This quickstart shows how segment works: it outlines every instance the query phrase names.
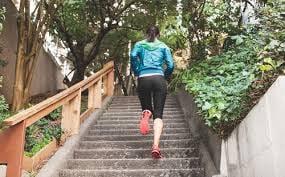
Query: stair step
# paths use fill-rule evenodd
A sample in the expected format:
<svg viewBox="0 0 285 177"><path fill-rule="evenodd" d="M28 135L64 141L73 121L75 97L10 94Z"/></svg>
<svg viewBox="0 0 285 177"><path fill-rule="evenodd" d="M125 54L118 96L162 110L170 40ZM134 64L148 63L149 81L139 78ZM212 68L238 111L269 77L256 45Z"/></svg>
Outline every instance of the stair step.
<svg viewBox="0 0 285 177"><path fill-rule="evenodd" d="M140 108L111 108L106 111L110 112L114 113L113 112L117 113L126 112L136 112L141 113L142 111L142 109ZM182 112L180 108L175 108L171 107L173 108L166 108L164 109L164 113L167 112L174 112L174 113L178 112Z"/></svg>
<svg viewBox="0 0 285 177"><path fill-rule="evenodd" d="M150 135L145 136L141 135L112 135L114 136L106 135L98 135L96 136L86 136L82 138L82 140L87 141L125 141L142 140L152 140L154 136ZM185 133L183 134L171 134L163 135L161 136L161 140L172 140L183 139L187 139L191 138L191 135L189 133Z"/></svg>
<svg viewBox="0 0 285 177"><path fill-rule="evenodd" d="M106 124L104 125L113 124L139 124L140 122L141 121L137 118L138 119L127 119L123 120L118 119L110 120L99 120L97 121L97 125L99 125ZM165 124L172 123L185 123L187 122L183 119L163 119L163 121ZM150 120L150 122L153 122L153 120Z"/></svg>
<svg viewBox="0 0 285 177"><path fill-rule="evenodd" d="M117 100L122 99L136 99L140 98L136 95L131 95L133 96L115 96L114 95L113 100L119 99ZM166 99L175 99L177 98L173 95L168 95L167 94Z"/></svg>
<svg viewBox="0 0 285 177"><path fill-rule="evenodd" d="M140 118L141 115L140 114L132 115L109 115L103 114L100 119L107 119L120 118L127 119L138 120L136 119ZM180 118L184 119L184 114L169 115L165 114L163 115L163 119L171 119Z"/></svg>
<svg viewBox="0 0 285 177"><path fill-rule="evenodd" d="M141 114L141 112L127 112L129 111L121 112L110 112L108 111L106 112L102 115L107 116L140 116ZM163 114L166 115L172 116L177 115L182 115L184 114L180 111L164 111Z"/></svg>
<svg viewBox="0 0 285 177"><path fill-rule="evenodd" d="M137 140L135 141L100 141L96 142L92 141L81 141L79 147L82 149L94 149L98 148L111 149L144 149L151 148L152 146L153 141L151 140ZM197 147L197 141L193 139L181 139L179 140L161 140L160 143L160 147L163 148L193 148Z"/></svg>
<svg viewBox="0 0 285 177"><path fill-rule="evenodd" d="M138 128L134 128L136 129L123 129L115 130L117 129L109 130L97 130L99 129L93 130L89 130L89 135L141 135ZM163 134L167 134L182 133L188 133L190 132L188 128L164 128L163 130ZM153 129L150 129L150 134L154 133L153 132Z"/></svg>
<svg viewBox="0 0 285 177"><path fill-rule="evenodd" d="M139 104L140 100L137 98L135 99L114 99L113 98L112 103L123 102L138 102ZM171 99L167 99L166 98L165 103L177 103L177 100Z"/></svg>
<svg viewBox="0 0 285 177"><path fill-rule="evenodd" d="M138 102L114 102L109 105L111 106L140 106L142 105ZM167 102L166 101L165 106L169 107L172 106L170 107L175 107L179 106L179 104L175 102Z"/></svg>
<svg viewBox="0 0 285 177"><path fill-rule="evenodd" d="M170 168L172 169L145 169L125 170L68 170L68 169L60 171L60 177L204 177L204 170L199 168L185 169L174 169Z"/></svg>
<svg viewBox="0 0 285 177"><path fill-rule="evenodd" d="M100 125L97 124L93 125L90 129L90 130L94 130L98 129L103 130L111 130L128 129L134 129L139 128L139 124L114 124ZM164 124L164 128L188 128L188 125L185 121L185 123L172 123ZM152 127L153 125L153 123L148 124Z"/></svg>
<svg viewBox="0 0 285 177"><path fill-rule="evenodd" d="M148 159L74 159L68 160L67 164L67 168L70 169L82 169L86 170L97 169L116 169L120 170L127 169L154 169L158 168L165 169L182 169L195 168L199 167L200 163L200 159L198 158L172 158L156 160L150 158Z"/></svg>
<svg viewBox="0 0 285 177"><path fill-rule="evenodd" d="M114 117L102 117L97 120L97 122L106 121L106 122L109 121L139 121L140 118L139 117L129 116L118 117L112 116ZM167 121L172 122L170 121L178 122L182 121L186 122L185 121L184 117L180 116L182 117L163 117L163 121L165 122L169 122ZM151 121L153 121L152 118Z"/></svg>
<svg viewBox="0 0 285 177"><path fill-rule="evenodd" d="M116 105L110 104L110 106L108 106L108 109L141 109L141 105L140 104L132 105L134 104L128 105L122 105L120 104ZM166 105L165 104L164 109L175 108L181 108L176 104L174 105Z"/></svg>
<svg viewBox="0 0 285 177"><path fill-rule="evenodd" d="M141 115L142 112L140 111L124 110L120 110L122 111L106 111L103 113L109 115L111 114L116 115L120 115L124 114L122 115L128 114L137 115ZM163 113L163 115L175 115L179 114L179 115L183 114L183 112L179 110L180 111L170 111L164 110Z"/></svg>
<svg viewBox="0 0 285 177"><path fill-rule="evenodd" d="M74 158L77 159L140 159L151 158L151 153L150 149L127 149L129 150L123 149L114 149L110 150L102 149L95 149L85 150L79 149L74 151ZM161 149L162 154L164 159L165 158L183 158L198 157L199 155L199 150L196 148L167 148L165 149Z"/></svg>

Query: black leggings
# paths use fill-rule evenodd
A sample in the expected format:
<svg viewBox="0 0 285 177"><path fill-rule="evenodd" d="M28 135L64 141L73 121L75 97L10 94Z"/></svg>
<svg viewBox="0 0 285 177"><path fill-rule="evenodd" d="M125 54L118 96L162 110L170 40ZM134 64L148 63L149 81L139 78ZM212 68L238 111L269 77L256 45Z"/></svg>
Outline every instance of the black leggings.
<svg viewBox="0 0 285 177"><path fill-rule="evenodd" d="M154 119L158 118L162 119L163 111L165 103L167 92L167 85L165 80L163 76L157 75L153 75L155 76L149 76L138 78L138 89L137 89L141 105L143 111L145 110L149 110L152 112L153 116ZM153 100L154 109L153 110L152 102L152 98Z"/></svg>

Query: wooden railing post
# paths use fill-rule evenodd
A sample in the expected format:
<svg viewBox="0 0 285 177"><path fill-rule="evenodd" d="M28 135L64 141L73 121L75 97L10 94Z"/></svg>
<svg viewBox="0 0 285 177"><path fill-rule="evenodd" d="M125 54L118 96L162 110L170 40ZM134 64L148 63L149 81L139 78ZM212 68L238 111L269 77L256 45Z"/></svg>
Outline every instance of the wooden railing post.
<svg viewBox="0 0 285 177"><path fill-rule="evenodd" d="M102 107L102 76L97 83L95 85L95 91L94 98L95 100L94 107L97 109Z"/></svg>
<svg viewBox="0 0 285 177"><path fill-rule="evenodd" d="M112 70L109 74L108 72L107 81L107 96L112 96L114 92L114 70Z"/></svg>
<svg viewBox="0 0 285 177"><path fill-rule="evenodd" d="M9 128L3 132L0 132L0 163L5 164L7 164L7 172L6 177L21 177L24 148L25 142L25 129L26 125L25 121L23 121Z"/></svg>
<svg viewBox="0 0 285 177"><path fill-rule="evenodd" d="M95 84L89 87L88 90L88 109L93 109L91 110L95 109L95 101L96 87L96 82Z"/></svg>
<svg viewBox="0 0 285 177"><path fill-rule="evenodd" d="M79 132L80 124L80 117L81 99L81 89L79 89L77 96L71 100L67 103L63 105L62 113L62 117L61 128L63 129L65 136L69 136L80 133Z"/></svg>

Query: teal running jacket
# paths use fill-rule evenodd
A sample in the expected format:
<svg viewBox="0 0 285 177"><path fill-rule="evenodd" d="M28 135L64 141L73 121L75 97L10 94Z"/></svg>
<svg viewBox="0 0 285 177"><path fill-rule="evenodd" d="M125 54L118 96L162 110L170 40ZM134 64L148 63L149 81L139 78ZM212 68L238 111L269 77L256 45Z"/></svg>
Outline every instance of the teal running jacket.
<svg viewBox="0 0 285 177"><path fill-rule="evenodd" d="M166 77L164 78L168 78L172 73L174 68L174 64L171 52L168 46L164 43L157 39L153 42L149 42L146 40L144 40L137 42L132 50L130 55L131 61L131 67L134 72L135 76L144 77L142 76L153 75L162 75ZM166 65L166 69L164 69L164 64Z"/></svg>

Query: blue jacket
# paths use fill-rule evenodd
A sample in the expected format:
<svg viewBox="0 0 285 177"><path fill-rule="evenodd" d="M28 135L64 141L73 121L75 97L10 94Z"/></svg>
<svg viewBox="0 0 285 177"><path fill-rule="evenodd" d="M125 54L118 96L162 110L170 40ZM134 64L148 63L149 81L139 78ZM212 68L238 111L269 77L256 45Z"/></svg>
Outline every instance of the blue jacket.
<svg viewBox="0 0 285 177"><path fill-rule="evenodd" d="M147 40L143 40L136 43L130 54L132 71L133 69L135 76L141 76L155 74L164 75L166 79L168 77L172 74L174 67L173 59L171 53L170 49L167 46L167 45L160 41L156 39L154 42L148 42ZM166 68L164 71L164 64L166 64Z"/></svg>

